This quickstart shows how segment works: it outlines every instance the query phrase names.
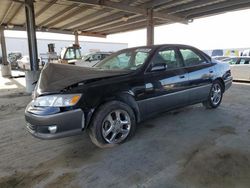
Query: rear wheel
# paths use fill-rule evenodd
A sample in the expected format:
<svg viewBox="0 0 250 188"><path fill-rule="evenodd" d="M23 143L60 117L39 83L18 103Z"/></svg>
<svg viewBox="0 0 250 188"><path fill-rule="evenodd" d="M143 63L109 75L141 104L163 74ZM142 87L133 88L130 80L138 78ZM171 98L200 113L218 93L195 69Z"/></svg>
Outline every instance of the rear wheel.
<svg viewBox="0 0 250 188"><path fill-rule="evenodd" d="M220 81L215 81L212 86L207 101L204 101L203 104L205 107L209 109L216 108L219 106L222 100L223 94L223 89L222 85Z"/></svg>
<svg viewBox="0 0 250 188"><path fill-rule="evenodd" d="M93 143L102 148L105 147L111 147L122 143L134 134L135 130L136 123L135 120L135 116L132 109L127 105L124 103L117 101L113 101L105 104L100 107L95 114L88 130L89 135Z"/></svg>

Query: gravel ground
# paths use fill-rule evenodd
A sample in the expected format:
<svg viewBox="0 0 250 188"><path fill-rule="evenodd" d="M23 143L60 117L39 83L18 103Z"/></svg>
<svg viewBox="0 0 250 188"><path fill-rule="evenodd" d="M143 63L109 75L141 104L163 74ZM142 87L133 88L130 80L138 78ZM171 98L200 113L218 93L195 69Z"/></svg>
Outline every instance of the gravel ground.
<svg viewBox="0 0 250 188"><path fill-rule="evenodd" d="M54 187L158 187L180 188L184 187L211 188L230 187L250 188L250 84L234 83L230 90L226 92L221 106L214 110L205 110L201 104L191 106L166 113L160 114L156 117L138 125L136 136L126 143L114 148L100 149L94 146L86 134L57 140L44 141L34 138L25 130L24 111L25 107L30 100L30 96L26 95L22 92L13 93L5 91L0 97L0 187Z"/></svg>

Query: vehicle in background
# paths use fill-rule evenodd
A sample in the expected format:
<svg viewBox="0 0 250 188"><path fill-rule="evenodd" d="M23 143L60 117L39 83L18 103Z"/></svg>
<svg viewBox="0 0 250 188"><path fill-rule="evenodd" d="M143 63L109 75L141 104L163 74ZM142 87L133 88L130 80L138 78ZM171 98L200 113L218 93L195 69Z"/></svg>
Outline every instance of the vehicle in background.
<svg viewBox="0 0 250 188"><path fill-rule="evenodd" d="M250 56L250 49L246 49L248 50L244 50L241 55L242 56Z"/></svg>
<svg viewBox="0 0 250 188"><path fill-rule="evenodd" d="M92 67L98 63L100 61L104 59L112 54L111 52L94 52L96 53L91 53L85 56L82 61L78 61L77 60L76 65L81 66L88 67Z"/></svg>
<svg viewBox="0 0 250 188"><path fill-rule="evenodd" d="M213 59L221 61L230 57L226 56L215 56L217 57L212 57Z"/></svg>
<svg viewBox="0 0 250 188"><path fill-rule="evenodd" d="M78 61L82 60L81 52L80 49L81 49L79 45L75 44L74 44L71 46L63 48L60 54L60 59L58 61L59 63L68 64L74 64Z"/></svg>
<svg viewBox="0 0 250 188"><path fill-rule="evenodd" d="M244 56L246 57L241 56L243 57L234 57L228 58L223 60L223 62L229 63L230 65L232 75L234 80L249 81L250 81L250 57Z"/></svg>
<svg viewBox="0 0 250 188"><path fill-rule="evenodd" d="M26 55L21 58L17 60L18 68L22 70L31 70L30 65L30 60L28 55ZM41 68L43 67L45 63L39 58L39 69L43 69Z"/></svg>
<svg viewBox="0 0 250 188"><path fill-rule="evenodd" d="M212 51L212 56L211 54L212 57L223 56L224 55L224 51L221 49L216 49Z"/></svg>
<svg viewBox="0 0 250 188"><path fill-rule="evenodd" d="M68 47L63 48L60 54L60 55L59 59L54 49L55 47L55 45L51 43L52 44L48 44L48 52L43 54L40 54L42 58L42 60L46 62L47 63L58 63L76 65L86 67L91 67L95 65L98 62L106 57L112 53L108 52L97 52L86 55L88 56L82 57L81 52L81 48L79 45L75 44L72 45Z"/></svg>
<svg viewBox="0 0 250 188"><path fill-rule="evenodd" d="M40 53L39 55L40 57L42 62L44 62L44 64L49 63L53 63L54 61L54 63L58 62L58 58L59 60L57 53L55 51L55 44L53 43L49 43L48 46L48 52L44 53Z"/></svg>
<svg viewBox="0 0 250 188"><path fill-rule="evenodd" d="M34 92L33 99L27 107L25 111L25 117L28 131L34 136L43 139L53 139L72 135L80 133L86 129L93 143L100 147L111 147L124 142L134 134L136 129L136 124L146 119L162 112L197 103L202 103L207 108L217 108L220 104L223 97L223 93L232 85L232 79L229 64L216 61L201 51L193 47L184 45L156 45L154 46L147 46L125 49L114 53L98 63L93 68L85 67L80 67L55 63L48 63L42 71ZM52 71L57 70L57 75Z"/></svg>
<svg viewBox="0 0 250 188"><path fill-rule="evenodd" d="M228 50L227 49L224 55L224 56L231 57L237 57L241 54L239 54L239 50L229 49Z"/></svg>
<svg viewBox="0 0 250 188"><path fill-rule="evenodd" d="M14 69L18 69L18 64L17 60L21 58L22 58L22 53L20 52L12 52L8 54L8 60L11 65L11 68Z"/></svg>

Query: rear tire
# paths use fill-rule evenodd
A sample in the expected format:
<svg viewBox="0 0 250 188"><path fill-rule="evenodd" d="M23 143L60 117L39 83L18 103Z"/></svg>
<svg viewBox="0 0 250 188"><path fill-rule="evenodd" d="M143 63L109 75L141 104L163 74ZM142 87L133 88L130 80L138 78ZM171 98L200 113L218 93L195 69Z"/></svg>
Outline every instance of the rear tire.
<svg viewBox="0 0 250 188"><path fill-rule="evenodd" d="M223 87L221 82L216 80L212 85L211 89L210 90L209 96L207 100L203 102L203 106L204 106L208 109L212 109L217 108L220 104L222 100L223 96Z"/></svg>
<svg viewBox="0 0 250 188"><path fill-rule="evenodd" d="M124 142L134 135L136 127L135 115L132 109L126 104L119 101L112 101L107 103L106 103L99 107L93 117L90 125L87 131L90 137L92 142L97 146L101 148L109 147L113 147Z"/></svg>

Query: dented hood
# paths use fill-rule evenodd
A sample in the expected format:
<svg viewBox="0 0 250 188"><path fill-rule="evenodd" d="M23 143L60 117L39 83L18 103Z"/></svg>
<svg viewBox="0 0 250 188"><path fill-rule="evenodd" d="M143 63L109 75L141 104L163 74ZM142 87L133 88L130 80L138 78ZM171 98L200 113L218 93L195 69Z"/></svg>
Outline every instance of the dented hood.
<svg viewBox="0 0 250 188"><path fill-rule="evenodd" d="M55 63L47 63L41 72L40 77L38 81L36 89L38 93L57 92L63 89L74 84L87 80L98 78L102 78L121 75L128 74L128 71L105 70L95 68L83 67L82 67L71 65Z"/></svg>

